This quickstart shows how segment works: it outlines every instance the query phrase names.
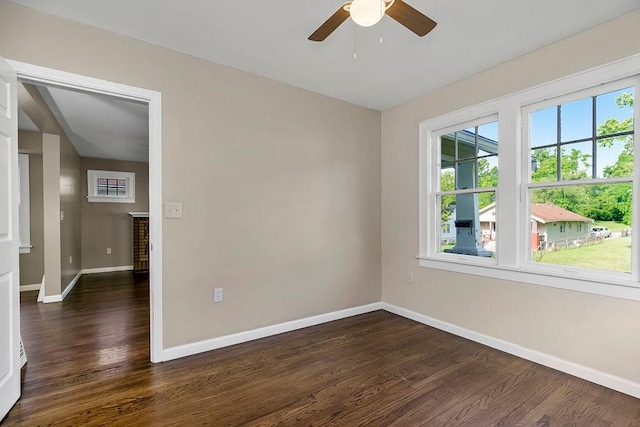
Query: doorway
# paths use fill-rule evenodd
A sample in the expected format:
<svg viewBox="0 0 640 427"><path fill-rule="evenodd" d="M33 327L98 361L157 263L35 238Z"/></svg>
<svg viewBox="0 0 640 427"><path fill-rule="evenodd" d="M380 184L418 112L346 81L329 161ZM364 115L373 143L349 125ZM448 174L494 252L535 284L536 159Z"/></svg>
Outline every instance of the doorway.
<svg viewBox="0 0 640 427"><path fill-rule="evenodd" d="M43 86L51 86L84 92L107 95L123 99L144 103L148 106L149 140L149 262L150 336L150 360L155 363L163 361L162 348L162 160L161 137L161 94L158 92L115 83L14 61L8 61L16 72L20 82Z"/></svg>

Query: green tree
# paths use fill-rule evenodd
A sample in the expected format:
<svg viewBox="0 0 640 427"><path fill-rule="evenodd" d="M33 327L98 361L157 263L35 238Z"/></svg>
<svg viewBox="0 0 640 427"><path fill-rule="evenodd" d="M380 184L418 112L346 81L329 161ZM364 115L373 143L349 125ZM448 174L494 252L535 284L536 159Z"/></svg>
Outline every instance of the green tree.
<svg viewBox="0 0 640 427"><path fill-rule="evenodd" d="M496 165L492 167L488 159L484 158L478 160L478 188L495 188L498 184L498 169ZM495 192L485 192L479 194L479 208L481 209L496 201L495 200Z"/></svg>
<svg viewBox="0 0 640 427"><path fill-rule="evenodd" d="M552 203L582 215L596 220L617 221L631 224L632 189L630 184L597 185L538 189L533 192L531 200L535 203ZM633 175L633 139L631 135L618 135L633 130L633 118L631 114L627 119L621 120L610 118L600 125L597 130L598 148L604 150L613 148L616 144L623 144L622 150L614 163L603 168L603 177L628 177ZM575 148L563 148L561 155L561 180L586 179L591 176L591 155L583 153ZM532 175L532 182L548 182L557 180L557 157L555 148L533 150L533 157L536 161L537 169ZM634 97L632 93L623 93L614 100L619 108L628 109L634 107ZM606 137L610 135L618 136Z"/></svg>
<svg viewBox="0 0 640 427"><path fill-rule="evenodd" d="M632 184L616 184L614 185L603 186L596 198L593 216L597 219L619 221L630 226L632 218ZM627 177L633 175L634 145L632 135L623 135L609 138L603 138L598 141L599 147L606 149L611 148L617 143L623 143L623 148L615 163L604 167L603 172L604 177ZM629 117L621 121L611 117L598 127L597 132L598 136L613 135L624 132L632 131L634 126L632 110ZM634 109L634 97L632 93L625 92L616 98L616 105L622 109Z"/></svg>

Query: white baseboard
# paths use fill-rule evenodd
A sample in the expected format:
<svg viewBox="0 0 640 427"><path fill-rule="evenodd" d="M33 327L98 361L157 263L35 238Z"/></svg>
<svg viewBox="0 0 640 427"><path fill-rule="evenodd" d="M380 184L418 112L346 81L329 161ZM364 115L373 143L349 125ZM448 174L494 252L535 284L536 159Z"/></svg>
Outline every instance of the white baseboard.
<svg viewBox="0 0 640 427"><path fill-rule="evenodd" d="M20 285L20 292L35 291L40 289L41 285L42 284L31 284L29 285Z"/></svg>
<svg viewBox="0 0 640 427"><path fill-rule="evenodd" d="M128 265L126 266L106 267L100 268L96 268L84 269L80 272L83 274L89 274L104 273L124 271L129 271L133 270L133 265Z"/></svg>
<svg viewBox="0 0 640 427"><path fill-rule="evenodd" d="M74 278L67 286L63 292L62 295L62 299L63 301L66 297L71 291L75 286L78 281L82 275L83 273L81 269Z"/></svg>
<svg viewBox="0 0 640 427"><path fill-rule="evenodd" d="M43 302L44 298L45 290L45 275L43 275L42 282L40 286L39 293L38 292L37 302Z"/></svg>
<svg viewBox="0 0 640 427"><path fill-rule="evenodd" d="M337 311L325 314L305 318L247 331L215 338L194 343L169 348L162 350L162 360L167 361L229 346L254 340L324 323L349 317L382 309L382 303L379 302Z"/></svg>
<svg viewBox="0 0 640 427"><path fill-rule="evenodd" d="M491 347L574 376L635 397L640 399L640 384L617 376L606 373L547 354L530 349L499 339L473 331L393 305L386 303L381 303L382 309L398 315L415 321Z"/></svg>
<svg viewBox="0 0 640 427"><path fill-rule="evenodd" d="M62 294L58 295L44 296L43 303L49 303L62 302L75 286L78 281L82 275L82 271L80 271L72 280L66 287Z"/></svg>
<svg viewBox="0 0 640 427"><path fill-rule="evenodd" d="M63 295L59 294L58 295L44 296L42 302L46 304L47 303L51 303L62 302L63 300L62 296Z"/></svg>

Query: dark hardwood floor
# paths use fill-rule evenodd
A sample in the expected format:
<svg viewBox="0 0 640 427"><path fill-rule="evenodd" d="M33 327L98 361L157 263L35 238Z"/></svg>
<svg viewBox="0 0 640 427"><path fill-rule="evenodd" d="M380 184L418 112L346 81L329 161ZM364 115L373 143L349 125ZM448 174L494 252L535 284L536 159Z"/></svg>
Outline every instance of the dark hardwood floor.
<svg viewBox="0 0 640 427"><path fill-rule="evenodd" d="M362 315L153 366L149 361L148 329L149 325L148 287L145 279L127 272L84 276L62 304L36 304L36 292L22 293L23 338L29 362L23 371L23 396L4 421L2 426L83 425L136 426L339 425L352 426L531 425L640 426L640 400L382 311Z"/></svg>

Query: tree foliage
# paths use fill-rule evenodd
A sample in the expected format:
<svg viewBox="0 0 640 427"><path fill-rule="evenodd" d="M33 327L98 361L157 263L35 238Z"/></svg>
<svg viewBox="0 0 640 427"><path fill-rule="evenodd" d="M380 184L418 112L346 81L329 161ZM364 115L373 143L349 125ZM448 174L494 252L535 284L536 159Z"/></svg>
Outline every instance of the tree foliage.
<svg viewBox="0 0 640 427"><path fill-rule="evenodd" d="M532 192L532 203L551 203L595 220L618 221L627 224L631 224L631 184L624 183L620 184L578 186L537 189ZM597 136L614 135L609 138L602 138L597 141L598 149L605 150L622 144L622 149L615 163L604 167L602 172L604 177L627 177L633 175L633 138L629 135L617 135L617 134L633 130L633 117L620 121L615 118L609 118L597 128ZM561 180L569 180L588 179L592 174L592 155L573 148L563 147L560 158L561 172ZM538 169L532 173L532 182L548 182L558 180L557 172L557 153L555 148L536 149L532 153ZM633 94L623 93L615 100L619 108L631 108L634 104Z"/></svg>
<svg viewBox="0 0 640 427"><path fill-rule="evenodd" d="M630 225L632 217L632 187L630 183L617 183L545 188L532 190L532 203L551 203L594 220L617 221ZM562 147L560 155L560 177L558 177L558 157L556 148L534 149L532 153L536 168L531 177L532 182L543 182L581 180L589 179L592 175L592 153L585 153L570 145ZM620 152L615 162L602 168L602 175L607 178L618 177L628 177L633 175L634 143L632 135L618 135L633 130L633 113L627 118L621 121L614 117L608 119L597 127L597 145L599 162L607 150L619 149ZM492 167L487 159L478 159L477 188L488 188L497 187L498 179L498 167ZM456 201L456 196L443 196L441 200L442 223L448 221ZM455 190L455 175L452 169L441 171L441 191ZM622 109L634 109L634 94L626 92L615 98L616 105ZM495 201L495 192L488 192L477 195L480 209Z"/></svg>

